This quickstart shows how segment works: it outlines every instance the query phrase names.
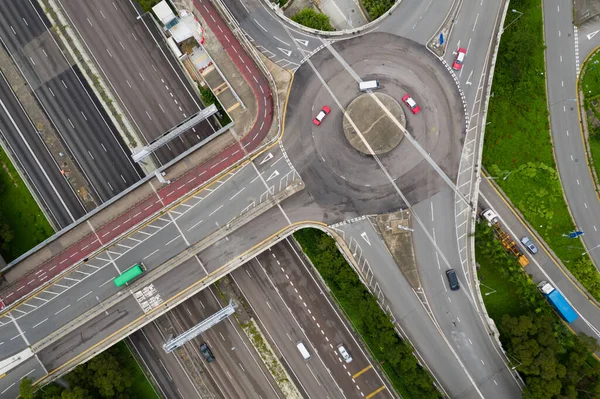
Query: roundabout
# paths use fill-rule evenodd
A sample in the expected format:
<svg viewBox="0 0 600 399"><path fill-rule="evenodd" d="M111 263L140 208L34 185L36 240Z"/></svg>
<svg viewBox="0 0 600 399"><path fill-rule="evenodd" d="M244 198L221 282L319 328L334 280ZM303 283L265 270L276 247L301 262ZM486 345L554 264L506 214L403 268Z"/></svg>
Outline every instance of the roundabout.
<svg viewBox="0 0 600 399"><path fill-rule="evenodd" d="M444 65L424 47L410 40L386 33L372 33L358 37L337 42L331 45L348 65L343 65L326 47L310 59L314 69L306 62L297 70L289 98L283 144L292 162L306 183L306 188L318 204L341 212L359 215L388 212L405 207L386 175L355 132L355 126L374 149L381 163L411 204L416 204L436 193L446 184L403 133L398 124L404 126L406 130L452 180L456 179L465 132L464 112L461 98L453 78ZM386 115L369 93L360 93L356 74L363 80L378 80L381 87L374 92L394 117L395 121ZM402 103L402 98L409 93L421 107L421 112L415 116ZM320 126L316 126L310 121L323 106L331 107L331 112Z"/></svg>

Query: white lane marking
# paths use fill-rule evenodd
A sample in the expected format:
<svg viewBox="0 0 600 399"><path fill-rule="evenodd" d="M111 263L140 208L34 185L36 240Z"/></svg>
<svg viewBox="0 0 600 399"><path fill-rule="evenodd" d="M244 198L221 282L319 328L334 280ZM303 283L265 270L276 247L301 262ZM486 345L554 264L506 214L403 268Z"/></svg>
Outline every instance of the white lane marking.
<svg viewBox="0 0 600 399"><path fill-rule="evenodd" d="M167 246L172 243L179 238L181 238L181 235L179 235L177 236L173 239L166 243L165 246Z"/></svg>
<svg viewBox="0 0 600 399"><path fill-rule="evenodd" d="M35 328L48 320L48 318L45 319L36 324L31 327L34 328Z"/></svg>
<svg viewBox="0 0 600 399"><path fill-rule="evenodd" d="M93 292L91 291L89 292L78 299L76 300L79 301L87 296Z"/></svg>
<svg viewBox="0 0 600 399"><path fill-rule="evenodd" d="M150 257L155 254L160 250L158 249L156 249L156 250L152 252L143 258L143 260L144 260Z"/></svg>

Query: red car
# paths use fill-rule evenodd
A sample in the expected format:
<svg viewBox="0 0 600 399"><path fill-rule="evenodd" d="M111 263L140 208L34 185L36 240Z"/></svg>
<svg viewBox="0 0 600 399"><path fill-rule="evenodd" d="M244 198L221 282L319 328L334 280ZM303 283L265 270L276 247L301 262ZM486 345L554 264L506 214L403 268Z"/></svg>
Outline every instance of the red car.
<svg viewBox="0 0 600 399"><path fill-rule="evenodd" d="M421 110L420 108L410 95L411 94L406 94L402 99L405 104L409 107L413 114L418 114Z"/></svg>
<svg viewBox="0 0 600 399"><path fill-rule="evenodd" d="M321 110L313 120L313 123L318 126L320 125L326 116L330 113L331 109L327 106L323 106Z"/></svg>
<svg viewBox="0 0 600 399"><path fill-rule="evenodd" d="M460 48L457 50L457 54L454 62L452 68L457 71L459 71L462 67L466 53L467 52L465 48Z"/></svg>

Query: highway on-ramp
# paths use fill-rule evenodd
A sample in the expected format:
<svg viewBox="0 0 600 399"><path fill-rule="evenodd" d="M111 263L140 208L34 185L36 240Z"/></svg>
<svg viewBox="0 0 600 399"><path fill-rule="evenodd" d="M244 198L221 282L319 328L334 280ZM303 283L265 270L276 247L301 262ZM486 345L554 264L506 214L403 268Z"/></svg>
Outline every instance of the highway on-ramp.
<svg viewBox="0 0 600 399"><path fill-rule="evenodd" d="M341 110L349 100L358 94L356 73L366 77L382 74L383 90L394 97L402 96L406 89L413 91L423 108L422 115L408 115L408 129L445 174L454 179L458 171L462 137L464 133L463 106L454 81L447 68L423 47L386 33L360 36L347 42L329 44L298 70L296 87L300 87L311 95L291 95L287 128L282 144L306 184L306 190L284 201L279 208L273 208L258 217L254 221L222 239L154 282L163 301L177 300L177 293L201 284L206 277L272 235L296 222L310 220L316 222L335 223L367 213L376 213L395 210L404 205L394 186L371 159L352 156L347 142L340 138ZM83 323L81 328L73 331L50 343L40 353L43 362L54 372L64 364L68 368L84 357L92 355L96 347L116 333L123 334L133 329L131 321L144 319L144 312L132 297L126 296L116 304ZM434 172L430 164L414 153L406 140L382 163L406 194L409 203L417 205L447 187L442 178ZM488 347L480 359L468 359L471 369L478 360L497 368L500 388L517 391L518 387L507 374L499 355L493 352L493 344L482 339L483 325L477 322L464 330L475 338L476 344ZM105 298L115 294L108 287L117 271L111 255L105 259L104 273L110 271L103 287L94 287L102 296L83 288L81 300L91 308L100 309ZM226 221L240 209L222 208L204 208L202 213L181 217L188 229L202 219L203 234L209 233L213 227L203 217L217 215ZM169 229L156 222L161 235L158 242L175 246L172 251L180 251L190 246L177 233L174 222ZM326 102L335 104L332 113L319 131L310 123L315 110ZM394 47L404 56L412 58L414 64L397 68L396 63L408 62L378 51L381 42ZM128 256L136 258L124 263L132 264L144 255L136 249ZM281 148L274 147L274 160L286 157ZM78 304L67 317L73 317L85 310ZM236 192L224 181L222 185L233 197ZM416 212L422 220L426 220L426 210ZM454 228L454 223L438 217L445 225ZM276 174L278 187L287 187ZM422 241L431 250L431 243L428 237ZM475 313L472 308L467 317L473 319ZM189 281L181 281L180 275L186 275ZM37 320L41 327L49 320ZM455 200L446 198L447 207ZM440 305L439 312L450 305ZM426 91L423 82L430 83ZM177 216L177 209L169 218ZM430 90L434 95L423 95ZM118 255L124 251L114 249ZM151 265L151 271L159 265Z"/></svg>

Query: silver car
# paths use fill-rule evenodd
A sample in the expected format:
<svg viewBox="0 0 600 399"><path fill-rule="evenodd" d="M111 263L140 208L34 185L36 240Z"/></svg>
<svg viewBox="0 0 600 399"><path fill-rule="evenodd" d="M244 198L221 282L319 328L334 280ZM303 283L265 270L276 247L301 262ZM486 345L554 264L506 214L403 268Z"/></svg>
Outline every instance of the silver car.
<svg viewBox="0 0 600 399"><path fill-rule="evenodd" d="M525 236L521 238L521 242L528 250L531 254L535 254L539 251L538 250L536 246L533 242L528 236Z"/></svg>

